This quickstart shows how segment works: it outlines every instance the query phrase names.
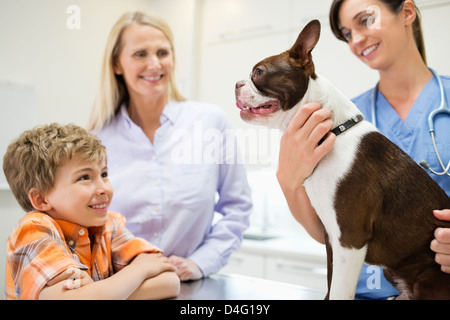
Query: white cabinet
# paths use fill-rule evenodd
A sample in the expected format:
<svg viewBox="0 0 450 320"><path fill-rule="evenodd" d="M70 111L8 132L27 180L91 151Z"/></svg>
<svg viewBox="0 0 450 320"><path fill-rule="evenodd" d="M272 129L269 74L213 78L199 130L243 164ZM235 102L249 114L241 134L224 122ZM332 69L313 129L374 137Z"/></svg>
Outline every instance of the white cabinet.
<svg viewBox="0 0 450 320"><path fill-rule="evenodd" d="M266 263L266 278L272 280L284 282L325 290L327 289L327 271L326 267L323 263L323 261L317 261L305 259L292 259L272 257L268 257Z"/></svg>
<svg viewBox="0 0 450 320"><path fill-rule="evenodd" d="M245 240L241 249L233 253L227 266L220 273L237 274L258 277L269 280L278 281L313 288L326 292L327 288L327 267L326 262L325 247L309 239L285 238L273 239L275 240L257 241Z"/></svg>
<svg viewBox="0 0 450 320"><path fill-rule="evenodd" d="M204 2L203 13L203 26L207 26L203 31L204 42L208 45L233 40L240 39L244 37L251 37L264 35L275 32L284 31L289 28L290 4L290 0L279 0L275 1L271 0L208 0Z"/></svg>
<svg viewBox="0 0 450 320"><path fill-rule="evenodd" d="M225 268L221 270L221 273L238 274L256 277L261 278L265 278L265 257L259 254L243 253L238 251L231 256L228 264Z"/></svg>
<svg viewBox="0 0 450 320"><path fill-rule="evenodd" d="M292 23L292 28L295 29L295 27L299 31L310 21L314 19L318 19L324 27L328 27L329 23L329 8L331 8L332 0L308 1L294 1L292 3L292 10L293 14Z"/></svg>

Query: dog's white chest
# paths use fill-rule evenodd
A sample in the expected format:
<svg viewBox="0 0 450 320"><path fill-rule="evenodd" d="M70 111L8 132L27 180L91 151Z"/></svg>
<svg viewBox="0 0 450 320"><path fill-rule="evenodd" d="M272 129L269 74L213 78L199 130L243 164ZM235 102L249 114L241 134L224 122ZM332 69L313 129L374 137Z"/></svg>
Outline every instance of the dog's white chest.
<svg viewBox="0 0 450 320"><path fill-rule="evenodd" d="M373 131L368 123L362 122L343 134L337 139L333 148L319 163L310 177L306 179L304 185L309 198L312 204L327 230L330 240L339 241L340 233L336 218L336 214L334 204L336 192L339 182L350 172L354 162L360 141L364 135L371 131Z"/></svg>
<svg viewBox="0 0 450 320"><path fill-rule="evenodd" d="M343 247L340 242L341 234L341 230L337 218L335 207L336 196L340 181L350 174L354 165L364 165L355 161L358 148L363 137L369 132L374 130L370 124L366 122L362 122L338 137L332 150L321 160L313 173L304 183L305 188L312 205L315 209L325 228L328 236L328 240L332 247L333 261L333 274L332 283L330 289L330 299L353 299L355 292L355 287L367 249L367 245L360 249Z"/></svg>

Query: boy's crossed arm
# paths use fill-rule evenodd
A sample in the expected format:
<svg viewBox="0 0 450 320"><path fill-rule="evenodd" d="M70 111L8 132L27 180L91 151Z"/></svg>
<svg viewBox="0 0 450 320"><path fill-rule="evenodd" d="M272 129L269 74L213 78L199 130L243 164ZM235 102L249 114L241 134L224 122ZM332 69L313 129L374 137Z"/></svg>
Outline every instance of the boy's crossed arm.
<svg viewBox="0 0 450 320"><path fill-rule="evenodd" d="M161 299L173 297L179 294L180 286L180 281L175 272L174 266L160 253L141 253L127 266L115 274L108 278L95 282L90 277L85 271L80 271L80 277L75 287L79 289L70 290L71 286L71 272L62 273L48 283L42 290L39 295L39 299L103 299L107 300L122 299Z"/></svg>

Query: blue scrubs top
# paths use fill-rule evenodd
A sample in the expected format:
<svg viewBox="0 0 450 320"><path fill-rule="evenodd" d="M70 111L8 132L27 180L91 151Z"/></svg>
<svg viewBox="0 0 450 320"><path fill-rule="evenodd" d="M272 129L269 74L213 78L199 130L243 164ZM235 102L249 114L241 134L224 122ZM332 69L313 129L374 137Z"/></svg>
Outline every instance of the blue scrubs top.
<svg viewBox="0 0 450 320"><path fill-rule="evenodd" d="M437 80L433 77L427 84L416 100L404 122L382 94L378 91L376 112L378 130L402 149L418 163L425 159L436 172L443 172L442 168L438 161L429 131L428 120L428 115L440 105L440 92ZM385 279L381 268L365 265L361 273L356 292L356 299L384 299L398 294L397 290ZM450 159L450 116L446 115L435 116L435 132L437 147L443 163L446 167ZM364 115L367 121L372 122L372 89L353 99L354 102ZM437 176L427 170L427 172L446 192L450 197L450 179L449 175ZM441 76L448 106L450 104L450 77Z"/></svg>

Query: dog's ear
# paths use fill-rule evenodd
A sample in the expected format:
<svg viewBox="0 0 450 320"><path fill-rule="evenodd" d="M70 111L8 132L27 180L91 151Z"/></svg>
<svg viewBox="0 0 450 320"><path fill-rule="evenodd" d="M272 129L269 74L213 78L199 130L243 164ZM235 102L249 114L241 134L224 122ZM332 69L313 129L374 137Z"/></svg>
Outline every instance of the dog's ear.
<svg viewBox="0 0 450 320"><path fill-rule="evenodd" d="M307 64L312 60L311 53L318 41L320 36L321 26L319 20L313 20L308 23L300 33L294 45L289 51L290 56L295 59L298 60L298 59L302 60L302 64Z"/></svg>

